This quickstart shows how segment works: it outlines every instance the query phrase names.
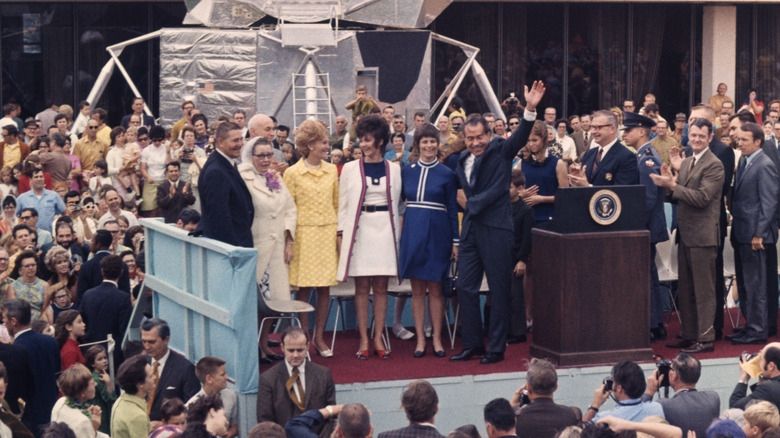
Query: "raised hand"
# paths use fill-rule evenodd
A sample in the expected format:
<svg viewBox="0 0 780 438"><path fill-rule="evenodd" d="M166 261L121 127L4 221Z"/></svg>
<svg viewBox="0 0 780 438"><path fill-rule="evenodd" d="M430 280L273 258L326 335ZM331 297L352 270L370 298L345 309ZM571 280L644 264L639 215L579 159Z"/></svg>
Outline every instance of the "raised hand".
<svg viewBox="0 0 780 438"><path fill-rule="evenodd" d="M546 89L541 81L534 81L530 90L530 92L528 86L524 86L524 95L526 102L526 109L533 112L541 100L546 90Z"/></svg>

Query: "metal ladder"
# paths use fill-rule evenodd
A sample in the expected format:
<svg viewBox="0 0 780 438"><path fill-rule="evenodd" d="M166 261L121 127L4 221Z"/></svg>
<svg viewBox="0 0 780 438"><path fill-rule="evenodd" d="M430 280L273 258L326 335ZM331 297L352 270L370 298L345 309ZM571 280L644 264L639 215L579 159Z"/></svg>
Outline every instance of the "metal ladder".
<svg viewBox="0 0 780 438"><path fill-rule="evenodd" d="M293 119L295 127L299 126L303 121L309 118L320 118L325 119L329 126L333 126L332 114L330 102L330 96L329 73L318 73L311 58L305 68L306 73L292 73L293 109Z"/></svg>

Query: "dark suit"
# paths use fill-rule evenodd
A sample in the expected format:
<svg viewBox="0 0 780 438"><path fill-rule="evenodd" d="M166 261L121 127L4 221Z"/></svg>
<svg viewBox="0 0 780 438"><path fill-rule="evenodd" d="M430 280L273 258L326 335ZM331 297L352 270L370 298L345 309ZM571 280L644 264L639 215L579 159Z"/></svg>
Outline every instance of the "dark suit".
<svg viewBox="0 0 780 438"><path fill-rule="evenodd" d="M6 380L7 386L5 398L13 412L18 414L20 411L17 400L21 398L28 404L33 397L35 392L35 383L31 365L30 357L24 347L17 345L0 343L0 361L4 364L7 371L8 378Z"/></svg>
<svg viewBox="0 0 780 438"><path fill-rule="evenodd" d="M777 275L767 275L767 312L768 316L767 325L770 333L777 333L777 315L778 291L778 279ZM778 172L780 178L780 154L774 141L765 141L762 146L762 150L772 160ZM776 271L778 265L777 258L777 250L776 246L765 246L766 257L767 273L772 273ZM779 202L776 216L777 220L777 226L780 227L780 202Z"/></svg>
<svg viewBox="0 0 780 438"><path fill-rule="evenodd" d="M547 398L537 398L531 403L522 407L517 416L516 433L521 438L551 438L567 427L578 424L578 419L574 412L571 408L554 403L553 399Z"/></svg>
<svg viewBox="0 0 780 438"><path fill-rule="evenodd" d="M458 269L459 280L457 290L462 318L463 347L467 349L484 347L484 340L480 309L479 291L484 272L489 286L491 299L488 351L498 353L505 352L509 320L508 315L510 286L512 271L512 251L514 229L508 188L511 180L512 160L527 141L534 122L523 119L520 125L506 141L500 138L493 139L482 154L474 159L470 180L466 177L464 165L472 154L465 150L458 161L457 176L467 198L461 232Z"/></svg>
<svg viewBox="0 0 780 438"><path fill-rule="evenodd" d="M776 213L778 198L777 170L771 160L761 149L751 154L750 162L738 170L734 190L731 213L733 217L731 239L735 252L735 263L738 287L742 292L740 306L745 316L747 335L767 339L767 308L766 283L768 275L765 250L753 250L751 244L752 237L761 237L764 246L773 246L777 239ZM771 275L777 275L774 267Z"/></svg>
<svg viewBox="0 0 780 438"><path fill-rule="evenodd" d="M254 208L250 192L238 171L219 151L215 151L209 157L201 172L198 183L199 191L201 198L202 216L197 228L204 236L236 246L253 247L253 241L251 228L254 216Z"/></svg>
<svg viewBox="0 0 780 438"><path fill-rule="evenodd" d="M157 191L156 199L160 212L164 219L165 223L176 223L180 212L186 207L194 204L196 199L190 187L186 195L182 192L186 182L178 180L173 198L170 194L171 181L167 179L158 186Z"/></svg>
<svg viewBox="0 0 780 438"><path fill-rule="evenodd" d="M690 341L711 342L715 339L713 323L715 314L715 284L717 251L720 240L719 223L719 209L724 177L723 165L711 151L707 148L691 170L693 157L686 158L681 165L676 187L669 197L671 201L678 204L678 241L679 299L682 322L683 338Z"/></svg>
<svg viewBox="0 0 780 438"><path fill-rule="evenodd" d="M101 285L86 291L79 303L79 311L86 325L87 329L83 339L83 343L90 343L105 340L110 333L117 343L121 343L132 313L132 307L130 295L120 290L112 283L104 281ZM115 365L117 369L123 358L121 348L116 348L114 353Z"/></svg>
<svg viewBox="0 0 780 438"><path fill-rule="evenodd" d="M748 385L744 383L737 383L729 399L729 408L745 409L749 402L753 400L765 400L771 402L776 406L780 406L780 376L779 376L759 384L755 384L751 386L752 393L747 396L747 389Z"/></svg>
<svg viewBox="0 0 780 438"><path fill-rule="evenodd" d="M102 250L97 252L92 259L82 264L79 274L77 290L78 301L80 302L85 292L90 289L97 287L103 283L103 277L100 265L101 260L110 254L108 250ZM130 295L129 268L123 263L123 270L118 283L120 289Z"/></svg>
<svg viewBox="0 0 780 438"><path fill-rule="evenodd" d="M287 369L286 361L282 361L260 374L258 386L257 409L257 422L270 421L283 426L292 418L303 413L293 402L287 392L285 385L290 376ZM306 360L305 365L304 411L323 408L326 406L335 404L335 387L331 373L327 368ZM333 422L329 421L311 429L322 437L329 436L333 428Z"/></svg>
<svg viewBox="0 0 780 438"><path fill-rule="evenodd" d="M142 116L142 126L146 126L148 128L155 126L155 122L153 117L148 115L144 113ZM123 116L120 124L123 128L127 129L129 125L130 119L132 114Z"/></svg>
<svg viewBox="0 0 780 438"><path fill-rule="evenodd" d="M669 424L682 428L683 436L687 436L689 430L695 431L697 437L707 437L706 431L713 420L718 418L720 413L720 400L718 394L713 391L699 391L693 389L679 391L671 398L659 398L655 400L662 405L665 417ZM648 395L642 395L642 401L651 401L652 397Z"/></svg>
<svg viewBox="0 0 780 438"><path fill-rule="evenodd" d="M436 438L445 437L439 433L435 427L428 426L415 423L411 423L409 426L402 428L384 432L378 434L378 438Z"/></svg>
<svg viewBox="0 0 780 438"><path fill-rule="evenodd" d="M639 175L637 167L637 159L631 151L616 140L609 149L602 157L594 171L594 165L600 148L597 146L586 151L582 158L582 166L585 170L588 182L594 186L615 185L634 185L639 184Z"/></svg>
<svg viewBox="0 0 780 438"><path fill-rule="evenodd" d="M35 393L32 399L28 402L23 419L25 424L36 436L40 436L40 428L50 422L52 409L58 397L58 390L56 379L61 370L60 349L53 337L42 334L29 330L19 335L15 340L13 344L23 347L28 353L32 367L32 371L35 381Z"/></svg>
<svg viewBox="0 0 780 438"><path fill-rule="evenodd" d="M159 421L162 419L160 410L162 403L165 399L176 398L183 400L189 400L202 389L200 382L195 374L195 366L186 358L182 355L170 349L170 354L166 362L158 381L153 400L151 411L149 416L151 421ZM154 363L151 359L149 363Z"/></svg>
<svg viewBox="0 0 780 438"><path fill-rule="evenodd" d="M664 307L660 289L657 267L655 263L656 249L655 244L669 240L664 209L664 189L655 185L650 176L652 174L660 175L661 159L654 147L648 142L638 149L636 155L640 184L645 185L645 210L646 226L651 235L650 271L651 275L650 294L650 317L651 329L663 324L663 315Z"/></svg>

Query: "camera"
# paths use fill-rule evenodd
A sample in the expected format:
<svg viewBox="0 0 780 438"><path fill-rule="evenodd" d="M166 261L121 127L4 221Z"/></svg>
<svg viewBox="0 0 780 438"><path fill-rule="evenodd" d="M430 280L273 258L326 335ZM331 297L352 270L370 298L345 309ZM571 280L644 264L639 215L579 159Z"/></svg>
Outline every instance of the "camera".
<svg viewBox="0 0 780 438"><path fill-rule="evenodd" d="M74 212L80 212L82 209L80 205L75 205L73 209Z"/></svg>
<svg viewBox="0 0 780 438"><path fill-rule="evenodd" d="M750 361L759 355L759 353L756 353L750 354L746 351L743 351L740 356L740 360L745 363L749 362Z"/></svg>
<svg viewBox="0 0 780 438"><path fill-rule="evenodd" d="M658 371L658 375L659 387L670 387L669 372L671 368L672 361L670 360L661 358L656 362L656 366Z"/></svg>
<svg viewBox="0 0 780 438"><path fill-rule="evenodd" d="M511 92L509 96L508 103L515 105L519 104L519 100L516 98L516 94L513 92Z"/></svg>
<svg viewBox="0 0 780 438"><path fill-rule="evenodd" d="M531 403L531 401L528 395L528 391L526 390L524 390L521 395L521 406L523 406Z"/></svg>
<svg viewBox="0 0 780 438"><path fill-rule="evenodd" d="M613 383L614 381L612 375L608 377L604 378L603 383L605 392L609 392L612 391L613 387Z"/></svg>

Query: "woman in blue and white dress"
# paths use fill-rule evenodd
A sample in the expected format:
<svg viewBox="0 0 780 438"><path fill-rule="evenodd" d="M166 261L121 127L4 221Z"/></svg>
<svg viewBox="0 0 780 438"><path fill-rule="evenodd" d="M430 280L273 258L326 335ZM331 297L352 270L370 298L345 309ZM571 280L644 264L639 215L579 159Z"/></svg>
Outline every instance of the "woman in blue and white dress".
<svg viewBox="0 0 780 438"><path fill-rule="evenodd" d="M343 166L339 186L338 231L337 243L340 254L337 273L338 280L346 282L348 277L355 277L355 302L360 340L359 348L356 357L365 360L369 357L368 316L370 290L373 290L374 336L374 353L383 359L390 359L390 354L382 342L387 306L387 288L390 277L398 277L398 237L400 233L398 210L401 193L400 165L384 159L382 155L389 137L389 125L382 117L375 115L360 117L357 126L357 134L363 154L363 158L349 162Z"/></svg>
<svg viewBox="0 0 780 438"><path fill-rule="evenodd" d="M400 247L400 277L411 279L412 291L412 307L418 342L413 356L419 358L425 355L426 345L423 331L426 293L429 293L430 314L433 327L433 352L438 357L445 357L445 352L441 342L441 331L444 307L442 292L442 281L446 277L451 258L457 258L458 239L457 190L455 173L438 160L439 152L439 138L437 128L430 124L425 124L416 130L411 156L420 158L402 169L403 194L407 202Z"/></svg>

